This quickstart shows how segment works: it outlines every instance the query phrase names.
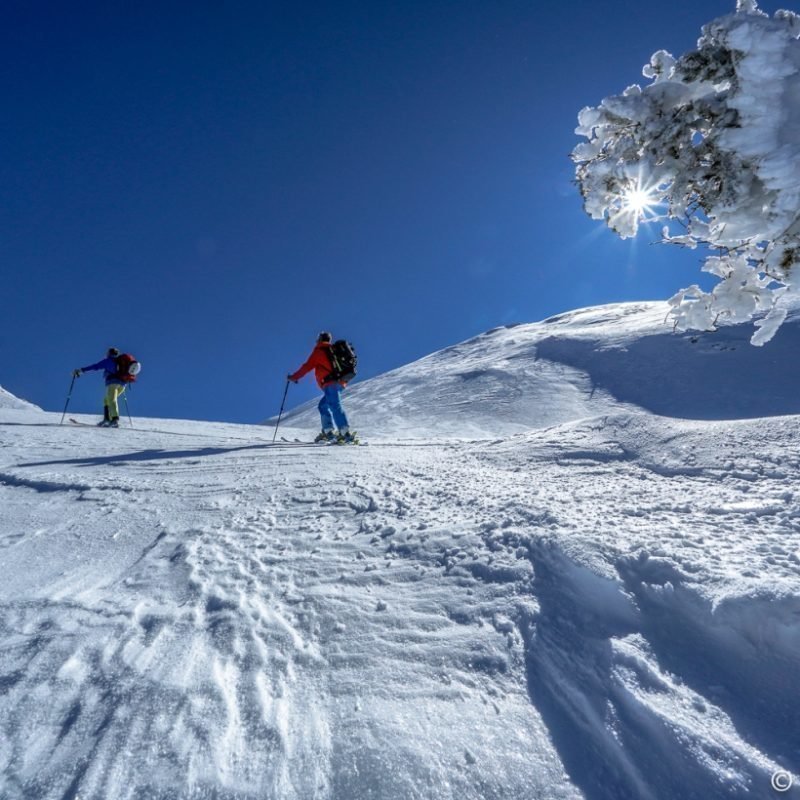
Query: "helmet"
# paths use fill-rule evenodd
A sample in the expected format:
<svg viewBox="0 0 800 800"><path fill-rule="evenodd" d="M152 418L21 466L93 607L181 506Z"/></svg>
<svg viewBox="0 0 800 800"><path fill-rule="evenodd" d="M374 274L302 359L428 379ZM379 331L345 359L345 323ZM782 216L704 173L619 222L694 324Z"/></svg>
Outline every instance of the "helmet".
<svg viewBox="0 0 800 800"><path fill-rule="evenodd" d="M110 357L115 357L119 356L120 352L117 348L113 347L110 347L107 352L107 356Z"/></svg>
<svg viewBox="0 0 800 800"><path fill-rule="evenodd" d="M324 331L318 335L317 342L331 342L332 336L330 332Z"/></svg>

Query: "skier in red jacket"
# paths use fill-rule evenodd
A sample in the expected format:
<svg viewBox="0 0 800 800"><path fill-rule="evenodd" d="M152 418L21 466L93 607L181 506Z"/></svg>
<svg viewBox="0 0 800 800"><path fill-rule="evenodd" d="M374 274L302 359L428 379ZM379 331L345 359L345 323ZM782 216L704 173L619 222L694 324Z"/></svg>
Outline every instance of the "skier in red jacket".
<svg viewBox="0 0 800 800"><path fill-rule="evenodd" d="M288 379L296 383L313 368L318 386L324 391L318 407L320 412L322 429L315 439L316 442L328 441L333 442L354 443L355 437L350 431L347 417L341 405L341 392L346 384L332 377L333 366L330 354L332 335L328 332L321 332L318 337L316 345L306 362L296 371L288 376ZM338 431L338 437L335 432L334 423Z"/></svg>

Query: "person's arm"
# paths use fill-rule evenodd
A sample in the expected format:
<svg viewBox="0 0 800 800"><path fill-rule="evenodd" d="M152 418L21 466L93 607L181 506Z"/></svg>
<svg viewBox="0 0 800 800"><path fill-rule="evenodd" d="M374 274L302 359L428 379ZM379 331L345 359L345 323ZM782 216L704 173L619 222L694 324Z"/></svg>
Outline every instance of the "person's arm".
<svg viewBox="0 0 800 800"><path fill-rule="evenodd" d="M106 358L92 365L82 367L74 371L76 373L81 373L89 371L94 371L104 369L111 372L114 371L116 362L112 359Z"/></svg>
<svg viewBox="0 0 800 800"><path fill-rule="evenodd" d="M315 367L316 348L303 365L296 371L288 376L288 379L294 382L298 381Z"/></svg>

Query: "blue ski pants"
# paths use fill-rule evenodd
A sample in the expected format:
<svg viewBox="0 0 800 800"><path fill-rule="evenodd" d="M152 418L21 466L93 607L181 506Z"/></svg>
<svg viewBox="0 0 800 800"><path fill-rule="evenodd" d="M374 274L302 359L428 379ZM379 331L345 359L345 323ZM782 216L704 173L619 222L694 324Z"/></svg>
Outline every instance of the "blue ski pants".
<svg viewBox="0 0 800 800"><path fill-rule="evenodd" d="M322 430L327 431L331 430L335 427L341 431L349 429L348 421L341 404L341 396L342 386L337 383L327 385L323 389L323 396L320 401L318 407L320 413Z"/></svg>

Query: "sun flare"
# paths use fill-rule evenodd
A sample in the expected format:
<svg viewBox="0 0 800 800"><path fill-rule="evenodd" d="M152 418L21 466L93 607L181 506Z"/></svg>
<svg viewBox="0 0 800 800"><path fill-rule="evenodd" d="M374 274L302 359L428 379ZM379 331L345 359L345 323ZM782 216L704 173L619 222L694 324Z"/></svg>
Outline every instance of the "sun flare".
<svg viewBox="0 0 800 800"><path fill-rule="evenodd" d="M641 187L635 187L626 193L623 200L624 206L627 210L639 217L645 216L653 213L653 208L657 202L655 194L650 190L645 189Z"/></svg>

